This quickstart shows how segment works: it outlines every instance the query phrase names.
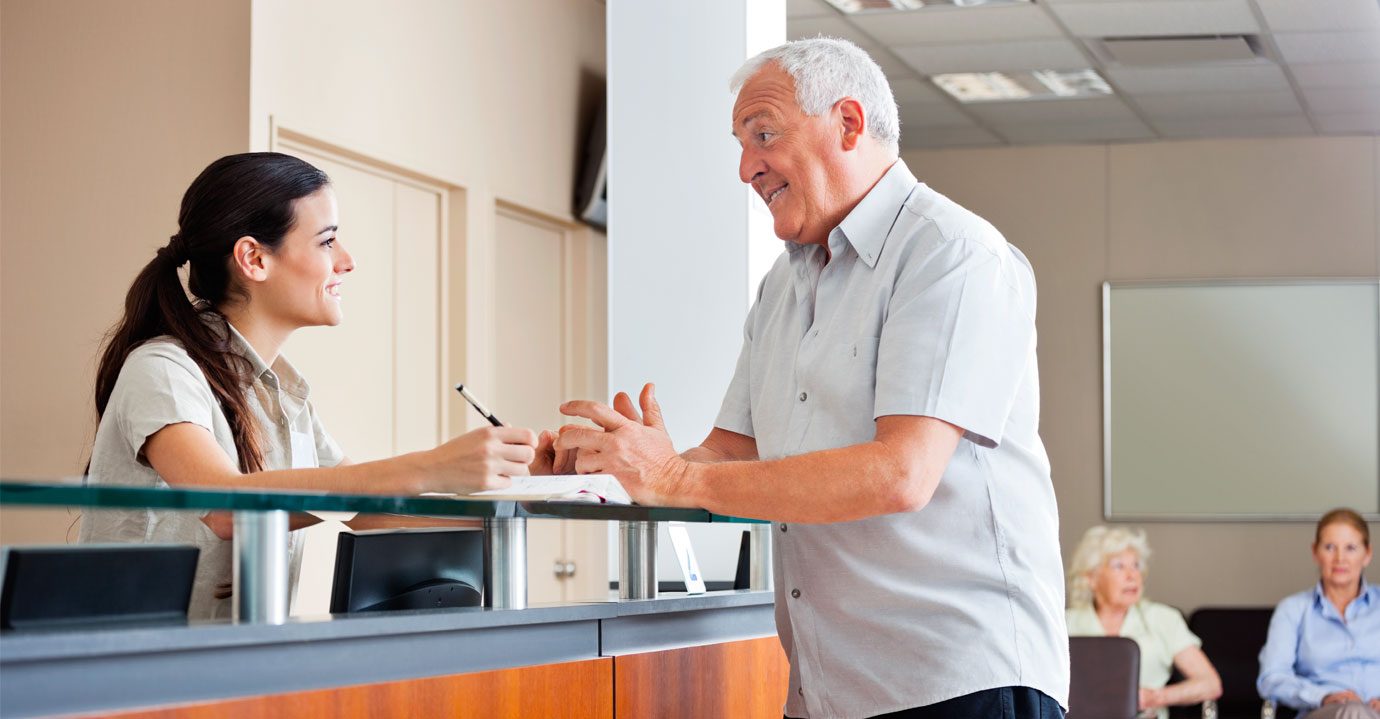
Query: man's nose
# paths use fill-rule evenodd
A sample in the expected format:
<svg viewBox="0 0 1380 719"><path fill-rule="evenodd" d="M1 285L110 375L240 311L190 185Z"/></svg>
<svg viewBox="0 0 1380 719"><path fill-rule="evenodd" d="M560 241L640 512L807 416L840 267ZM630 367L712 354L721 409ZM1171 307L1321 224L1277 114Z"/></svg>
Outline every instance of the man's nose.
<svg viewBox="0 0 1380 719"><path fill-rule="evenodd" d="M766 163L760 159L759 155L748 148L744 148L740 157L740 165L739 172L740 180L744 183L750 184L766 172Z"/></svg>

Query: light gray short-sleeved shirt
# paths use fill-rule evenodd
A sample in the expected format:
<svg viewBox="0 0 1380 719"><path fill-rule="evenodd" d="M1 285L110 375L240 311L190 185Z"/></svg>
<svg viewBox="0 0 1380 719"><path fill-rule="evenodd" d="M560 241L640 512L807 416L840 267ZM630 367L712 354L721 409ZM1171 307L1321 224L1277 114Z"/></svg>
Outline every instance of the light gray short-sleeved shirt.
<svg viewBox="0 0 1380 719"><path fill-rule="evenodd" d="M142 452L147 439L167 425L193 423L209 430L235 466L239 464L230 426L203 373L179 342L167 336L148 341L132 351L124 362L96 434L87 482L167 488L167 484L149 465ZM340 448L327 433L308 399L309 385L281 355L269 368L236 329L229 324L231 349L250 360L255 375L248 395L252 414L260 425L265 470L337 465L344 459ZM184 543L198 545L200 554L189 614L194 619L230 617L231 601L214 599L217 584L228 586L232 578L232 542L220 540L201 520L205 511L158 511L147 509L85 511L80 537L82 543L101 542Z"/></svg>
<svg viewBox="0 0 1380 719"><path fill-rule="evenodd" d="M924 706L990 688L1030 686L1067 705L1069 672L1057 511L1047 457L1038 434L1039 403L1035 327L1035 284L1030 264L991 224L916 180L899 160L828 238L830 261L821 246L791 244L764 279L745 326L745 345L715 426L754 437L762 460L868 442L875 437L875 418L888 415L932 416L965 430L933 498L923 510L839 523L774 525L777 627L792 668L786 713L799 717L862 717Z"/></svg>

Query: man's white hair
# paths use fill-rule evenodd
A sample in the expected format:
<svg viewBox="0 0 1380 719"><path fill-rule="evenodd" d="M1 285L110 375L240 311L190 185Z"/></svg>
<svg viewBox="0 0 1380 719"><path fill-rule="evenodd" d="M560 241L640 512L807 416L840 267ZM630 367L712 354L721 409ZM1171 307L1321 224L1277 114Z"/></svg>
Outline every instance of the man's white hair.
<svg viewBox="0 0 1380 719"><path fill-rule="evenodd" d="M1067 600L1071 608L1092 607L1093 601L1092 583L1089 575L1101 567L1108 557L1128 549L1134 550L1138 556L1142 574L1148 573L1147 561L1151 552L1143 530L1116 526L1098 525L1087 530L1074 552L1067 576Z"/></svg>
<svg viewBox="0 0 1380 719"><path fill-rule="evenodd" d="M899 152L899 112L887 79L881 69L866 52L847 40L829 37L818 37L789 42L765 51L745 62L734 74L730 82L730 90L735 93L769 62L776 62L795 81L797 106L808 116L823 116L838 100L848 97L858 100L865 114L866 132L895 154Z"/></svg>

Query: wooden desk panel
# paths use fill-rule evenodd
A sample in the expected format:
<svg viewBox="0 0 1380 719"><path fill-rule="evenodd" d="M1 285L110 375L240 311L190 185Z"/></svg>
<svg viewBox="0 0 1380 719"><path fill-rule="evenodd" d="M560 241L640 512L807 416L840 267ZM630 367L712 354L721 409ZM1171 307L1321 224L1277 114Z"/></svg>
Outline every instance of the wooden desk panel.
<svg viewBox="0 0 1380 719"><path fill-rule="evenodd" d="M477 719L539 717L562 717L570 719L609 719L613 714L613 669L610 657L589 660L341 688L272 695L102 715L119 719L239 719L246 716L261 719L305 719L314 717L348 719L438 716L457 719Z"/></svg>
<svg viewBox="0 0 1380 719"><path fill-rule="evenodd" d="M789 666L777 637L754 639L613 657L615 719L728 717L780 719L789 677Z"/></svg>

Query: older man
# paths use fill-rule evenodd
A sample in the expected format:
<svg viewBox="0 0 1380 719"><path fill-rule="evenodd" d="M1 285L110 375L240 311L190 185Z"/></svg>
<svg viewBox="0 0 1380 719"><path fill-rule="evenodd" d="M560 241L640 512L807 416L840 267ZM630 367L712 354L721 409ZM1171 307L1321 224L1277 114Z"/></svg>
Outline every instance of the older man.
<svg viewBox="0 0 1380 719"><path fill-rule="evenodd" d="M612 408L592 402L567 402L562 411L595 420L604 430L567 430L556 449L576 452L579 472L611 472L642 503L702 506L718 513L774 519L777 628L792 668L785 712L793 717L1061 717L1068 690L1068 662L1056 507L1038 424L1034 278L1029 263L992 225L916 180L898 154L898 111L883 73L865 53L846 41L820 38L789 43L751 59L734 77L733 133L742 146L740 178L760 193L788 250L765 277L746 323L743 350L715 426L700 446L676 455L649 384L642 390L641 415L621 392Z"/></svg>

